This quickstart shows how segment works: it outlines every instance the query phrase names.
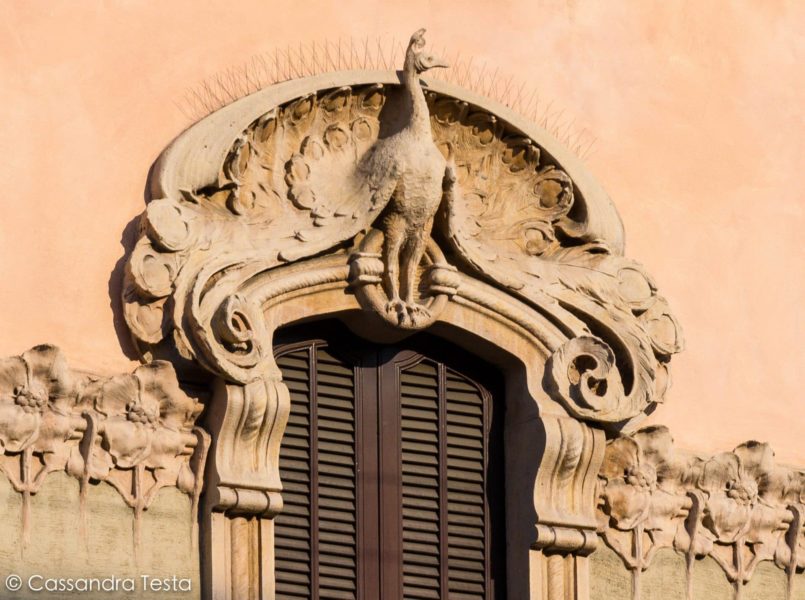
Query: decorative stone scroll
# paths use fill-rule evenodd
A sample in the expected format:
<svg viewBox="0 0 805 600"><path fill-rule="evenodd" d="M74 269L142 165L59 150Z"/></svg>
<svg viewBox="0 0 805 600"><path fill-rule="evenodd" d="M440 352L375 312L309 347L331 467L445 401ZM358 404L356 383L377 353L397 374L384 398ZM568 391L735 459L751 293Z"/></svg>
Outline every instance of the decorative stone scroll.
<svg viewBox="0 0 805 600"><path fill-rule="evenodd" d="M464 319L487 319L502 336L496 343L504 352L515 339L527 370L526 386L547 436L533 495L539 523L533 548L546 556L546 599L560 599L564 568L579 574L585 569L573 557L590 553L596 545L595 480L604 452L604 429L626 430L665 397L670 357L682 348L681 330L653 280L640 265L623 257L623 226L610 200L577 160L539 128L503 106L446 83L421 81L421 73L445 63L427 52L422 29L411 37L402 72L341 72L281 83L228 105L188 129L163 153L151 173L150 201L141 220L140 237L128 260L123 302L127 322L144 359L168 358L187 376L216 379L206 422L213 437L206 500L212 515L209 537L230 549L213 552L209 589L215 597L271 584L270 568L261 558L261 540L270 538L269 525L249 519L273 517L282 507L278 452L289 409L288 393L273 357L273 331L290 322L339 314L375 340L394 339L433 326L466 327ZM230 579L236 555L242 576Z"/></svg>
<svg viewBox="0 0 805 600"><path fill-rule="evenodd" d="M640 265L621 257L623 247L621 223L609 200L578 164L540 130L493 103L441 83L423 92L417 74L440 61L424 52L422 33L417 31L410 45L400 86L395 74L351 73L286 83L246 98L210 116L181 136L159 161L152 184L153 197L142 219L142 235L129 260L124 312L136 342L146 356L170 356L172 351L242 385L260 376L271 359L270 333L260 314L266 296L258 288L289 265L319 254L345 252L349 255L348 281L361 306L382 318L389 327L416 330L431 325L458 290L457 269L490 282L559 325L570 341L556 356L548 383L554 397L578 418L609 424L624 423L662 400L667 384L667 362L683 346L679 327L652 279Z"/></svg>
<svg viewBox="0 0 805 600"><path fill-rule="evenodd" d="M112 485L135 512L135 548L139 518L152 502L161 488L168 486L176 487L191 497L194 521L200 495L209 436L194 423L203 406L181 391L170 363L158 361L140 366L130 374L101 378L72 371L58 348L41 344L18 356L0 360L0 470L23 497L22 510L23 534L27 538L31 498L41 487L49 473L63 471L78 480L83 524L84 500L89 482L106 482Z"/></svg>
<svg viewBox="0 0 805 600"><path fill-rule="evenodd" d="M663 426L654 426L611 440L607 446L599 487L599 521L602 538L621 558L636 579L650 566L653 557L661 548L672 548L686 556L689 582L694 559L710 555L722 568L739 593L762 561L772 561L791 576L805 568L805 530L802 525L805 506L805 472L775 465L773 452L768 444L751 441L732 450L706 459L675 452L670 432Z"/></svg>

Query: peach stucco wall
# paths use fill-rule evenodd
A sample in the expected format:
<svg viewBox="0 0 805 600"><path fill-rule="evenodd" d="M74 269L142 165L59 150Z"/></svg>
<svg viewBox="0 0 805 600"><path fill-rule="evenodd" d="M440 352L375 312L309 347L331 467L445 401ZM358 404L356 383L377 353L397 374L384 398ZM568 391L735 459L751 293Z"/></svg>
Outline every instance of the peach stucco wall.
<svg viewBox="0 0 805 600"><path fill-rule="evenodd" d="M805 465L805 413L801 388L805 361L801 312L805 303L805 270L802 247L805 165L805 1L625 0L401 2L233 0L221 1L0 1L0 176L3 208L0 223L0 356L12 355L45 340L63 347L73 365L106 373L126 369L131 362L123 328L112 312L120 260L134 219L144 207L143 192L149 167L166 144L191 122L179 107L187 90L219 72L278 46L342 36L406 38L416 27L428 26L430 41L538 87L541 96L598 138L586 162L618 205L627 228L627 253L648 266L684 326L689 347L673 362L674 384L666 404L651 419L671 425L680 446L703 451L726 449L750 437L772 442L781 460Z"/></svg>

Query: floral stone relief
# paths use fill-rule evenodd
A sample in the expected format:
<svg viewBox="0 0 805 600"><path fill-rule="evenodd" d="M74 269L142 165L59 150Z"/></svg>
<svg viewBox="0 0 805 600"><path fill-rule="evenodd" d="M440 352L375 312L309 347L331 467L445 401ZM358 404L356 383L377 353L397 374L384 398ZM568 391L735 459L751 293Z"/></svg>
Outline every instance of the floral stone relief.
<svg viewBox="0 0 805 600"><path fill-rule="evenodd" d="M738 596L761 561L772 561L788 573L790 583L795 573L805 569L805 530L802 525L805 506L805 472L776 465L771 447L767 444L753 441L742 444L732 451L705 458L687 455L675 450L670 432L662 425L642 429L631 435L619 436L608 443L599 482L599 528L604 541L616 551L635 578L635 591L639 594L639 575L650 567L654 555L662 548L672 548L686 557L689 584L696 559L710 556L721 566Z"/></svg>
<svg viewBox="0 0 805 600"><path fill-rule="evenodd" d="M81 522L85 522L84 503L88 483L107 482L118 491L135 515L135 548L137 544L139 516L150 506L160 488L174 486L191 497L194 520L200 494L209 436L194 424L203 407L180 389L171 363L157 361L137 367L131 374L100 378L70 370L60 349L50 345L39 345L20 355L0 360L0 468L23 499L22 507L23 535L27 538L31 497L39 490L49 473L62 470L79 482Z"/></svg>

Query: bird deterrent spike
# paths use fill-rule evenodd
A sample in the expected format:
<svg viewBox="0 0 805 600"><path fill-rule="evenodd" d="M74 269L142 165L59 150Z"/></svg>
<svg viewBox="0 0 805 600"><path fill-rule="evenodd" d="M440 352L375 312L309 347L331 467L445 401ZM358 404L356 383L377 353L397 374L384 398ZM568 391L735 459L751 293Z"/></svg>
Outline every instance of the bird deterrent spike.
<svg viewBox="0 0 805 600"><path fill-rule="evenodd" d="M510 74L508 81L506 82L504 90L501 97L506 99L502 102L503 104L510 107L512 106L511 99L512 84L513 82L514 76Z"/></svg>
<svg viewBox="0 0 805 600"><path fill-rule="evenodd" d="M186 92L182 100L174 103L187 118L200 118L244 96L270 85L298 77L308 77L320 73L349 69L397 70L398 57L405 53L406 44L398 38L387 40L369 38L339 37L335 40L304 43L255 55L242 65L223 70ZM582 159L586 159L592 152L596 139L585 129L577 130L575 119L564 120L565 111L557 109L552 102L543 105L536 88L495 68L493 72L485 61L478 69L475 65L473 56L463 57L459 51L454 52L450 61L448 49L443 47L440 54L448 61L452 68L445 71L435 71L431 77L466 88L478 94L492 98L539 124Z"/></svg>
<svg viewBox="0 0 805 600"><path fill-rule="evenodd" d="M363 41L364 58L363 59L363 69L366 70L369 64L369 39L367 35Z"/></svg>
<svg viewBox="0 0 805 600"><path fill-rule="evenodd" d="M516 93L514 100L511 105L512 109L521 109L522 95L524 90L525 82L526 81L522 81Z"/></svg>
<svg viewBox="0 0 805 600"><path fill-rule="evenodd" d="M492 90L497 91L497 80L499 69L499 67L496 67L494 72L490 78L490 82L488 87L487 87L484 95L488 97L492 97Z"/></svg>
<svg viewBox="0 0 805 600"><path fill-rule="evenodd" d="M463 79L459 85L471 87L471 81L470 76L473 65L474 57L471 56L465 67Z"/></svg>

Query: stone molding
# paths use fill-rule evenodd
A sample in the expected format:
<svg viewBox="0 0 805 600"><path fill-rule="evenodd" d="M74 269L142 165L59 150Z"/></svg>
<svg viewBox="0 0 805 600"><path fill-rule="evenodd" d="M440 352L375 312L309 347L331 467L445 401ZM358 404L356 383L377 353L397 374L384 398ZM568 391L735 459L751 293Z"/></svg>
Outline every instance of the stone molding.
<svg viewBox="0 0 805 600"><path fill-rule="evenodd" d="M180 389L171 363L157 361L137 367L132 373L100 378L71 370L60 350L53 345L39 345L17 356L0 360L0 469L23 498L22 509L23 537L27 539L31 497L39 490L50 473L64 471L79 482L79 502L82 526L85 520L84 501L89 483L106 482L115 488L135 514L135 548L137 548L140 515L152 503L160 489L167 486L175 487L191 497L194 522L201 490L209 437L195 422L203 407Z"/></svg>
<svg viewBox="0 0 805 600"><path fill-rule="evenodd" d="M142 218L142 235L128 262L124 308L135 342L145 357L167 357L201 364L205 370L242 385L262 376L272 358L258 298L248 299L252 280L310 256L347 247L351 260L353 290L366 309L383 316L384 294L379 284L388 263L376 241L385 236L380 204L373 206L371 195L354 206L340 206L337 201L311 200L322 172L347 185L363 157L386 122L379 116L399 91L397 74L346 72L280 84L221 109L180 136L157 163L152 184L154 196ZM435 142L455 164L455 189L445 196L434 228L447 243L446 249L431 239L421 269L428 270L422 295L430 316L410 328L429 327L455 292L454 268L492 284L560 325L569 339L586 335L587 341L570 343L557 358L550 392L577 418L619 428L664 398L669 358L683 346L679 327L651 277L640 265L622 257L622 230L612 204L575 160L557 148L544 132L491 102L436 81L426 93ZM329 131L339 152L307 149L326 146ZM455 265L441 259L450 250ZM313 181L302 191L302 175Z"/></svg>
<svg viewBox="0 0 805 600"><path fill-rule="evenodd" d="M273 333L278 327L302 320L337 315L363 336L382 342L428 328L476 334L523 365L531 419L539 419L546 439L534 483L533 589L544 589L545 600L586 593L584 558L596 545L595 484L604 451L604 430L628 430L665 397L670 357L682 348L681 329L643 266L623 257L623 229L613 204L579 162L541 129L499 104L449 84L421 80L423 70L444 64L426 51L422 29L411 37L403 72L339 72L281 83L228 105L189 128L170 145L155 164L150 181L150 201L140 221L140 236L127 262L122 307L134 341L145 360L169 359L184 377L214 382L206 421L212 440L205 487L208 593L224 598L249 588L255 597L270 597L271 561L260 560L256 576L251 566L272 535L268 526L249 524L249 519L269 519L282 509L279 450L289 411L289 396L273 357Z"/></svg>
<svg viewBox="0 0 805 600"><path fill-rule="evenodd" d="M688 580L695 559L710 556L719 564L739 595L761 561L772 561L792 578L795 572L805 568L805 530L802 525L805 506L805 472L775 464L773 451L768 444L752 441L740 445L732 451L704 458L676 451L670 431L665 426L651 426L629 435L622 435L608 442L599 482L599 530L604 540L620 557L636 579L651 565L652 559L661 548L672 548L686 557Z"/></svg>

